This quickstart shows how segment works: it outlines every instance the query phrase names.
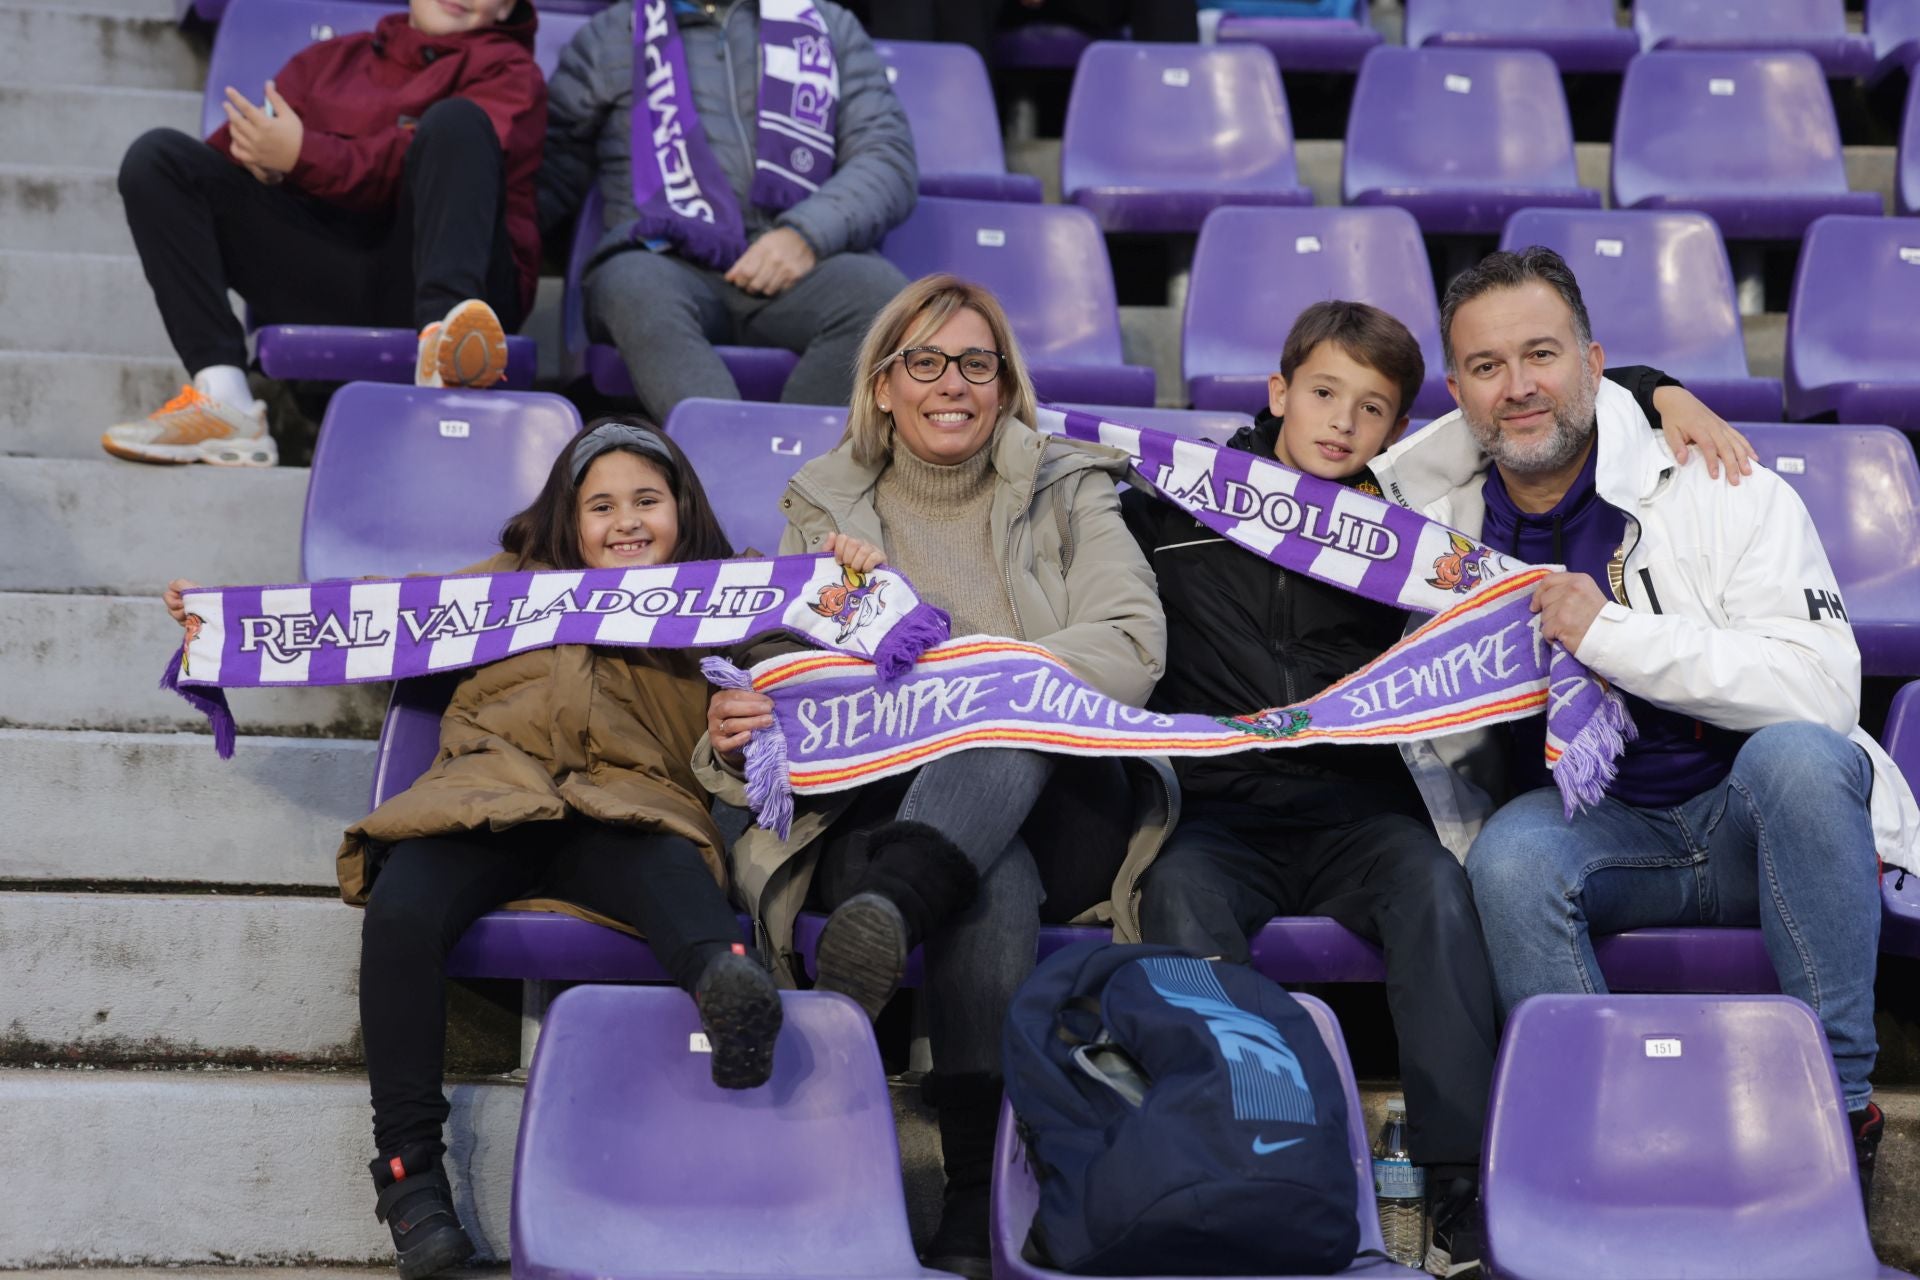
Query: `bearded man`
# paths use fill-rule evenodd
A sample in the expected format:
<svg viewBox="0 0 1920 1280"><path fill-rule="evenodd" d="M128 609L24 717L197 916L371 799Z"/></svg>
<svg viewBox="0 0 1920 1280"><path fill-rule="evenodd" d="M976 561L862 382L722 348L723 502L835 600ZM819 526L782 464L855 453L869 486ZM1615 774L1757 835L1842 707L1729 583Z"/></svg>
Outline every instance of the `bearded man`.
<svg viewBox="0 0 1920 1280"><path fill-rule="evenodd" d="M1868 1081L1875 1057L1874 984L1880 912L1876 862L1919 869L1920 813L1898 769L1859 726L1860 659L1836 580L1804 505L1787 484L1762 467L1736 486L1710 480L1701 458L1679 463L1625 392L1599 379L1604 362L1572 271L1552 250L1494 253L1450 284L1441 317L1448 385L1460 409L1392 449L1374 468L1389 496L1523 561L1566 566L1538 584L1534 601L1542 640L1558 642L1625 697L1637 730L1601 803L1568 818L1544 764L1544 718L1428 744L1428 768L1414 770L1430 806L1447 803L1466 831L1485 818L1465 860L1504 1012L1533 994L1607 991L1590 936L1658 925L1758 925L1784 991L1811 1006L1825 1029L1846 1099L1865 1196L1883 1123ZM1485 819L1503 784L1516 797Z"/></svg>

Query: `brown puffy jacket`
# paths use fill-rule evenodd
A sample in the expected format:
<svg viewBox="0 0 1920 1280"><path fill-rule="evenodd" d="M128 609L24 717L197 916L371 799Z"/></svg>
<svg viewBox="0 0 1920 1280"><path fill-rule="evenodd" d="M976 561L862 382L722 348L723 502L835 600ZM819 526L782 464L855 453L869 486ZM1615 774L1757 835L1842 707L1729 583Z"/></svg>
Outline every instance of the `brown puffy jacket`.
<svg viewBox="0 0 1920 1280"><path fill-rule="evenodd" d="M370 853L404 839L514 826L576 814L614 824L682 836L697 845L719 884L726 884L724 842L709 815L709 800L689 764L704 729L708 689L694 652L562 645L517 654L464 674L442 719L439 750L433 764L415 783L346 830L336 867L344 901L358 905L367 899ZM562 911L622 927L580 908L546 899L507 905ZM507 572L519 566L503 554L460 573Z"/></svg>

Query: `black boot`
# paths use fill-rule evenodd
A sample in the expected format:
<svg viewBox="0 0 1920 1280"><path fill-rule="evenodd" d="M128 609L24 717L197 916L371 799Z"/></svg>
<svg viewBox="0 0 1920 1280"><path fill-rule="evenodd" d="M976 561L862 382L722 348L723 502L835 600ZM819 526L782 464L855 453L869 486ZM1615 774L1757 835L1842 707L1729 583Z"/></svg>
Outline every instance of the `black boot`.
<svg viewBox="0 0 1920 1280"><path fill-rule="evenodd" d="M767 971L737 943L716 955L703 971L693 993L711 1052L711 1071L714 1084L724 1089L746 1089L764 1085L771 1073L773 1050L784 1017L779 993Z"/></svg>
<svg viewBox="0 0 1920 1280"><path fill-rule="evenodd" d="M941 1220L921 1259L925 1266L977 1280L989 1280L992 1273L989 1228L989 1206L996 1133L1002 1098L1002 1078L981 1073L927 1077L923 1091L937 1110L946 1179Z"/></svg>
<svg viewBox="0 0 1920 1280"><path fill-rule="evenodd" d="M823 930L818 949L818 988L851 997L876 1018L903 978L907 956L944 920L972 904L980 878L974 866L950 840L927 824L898 820L875 828L868 837L873 856L854 894L832 913Z"/></svg>
<svg viewBox="0 0 1920 1280"><path fill-rule="evenodd" d="M379 1193L375 1211L377 1219L389 1226L397 1255L396 1260L401 1280L417 1280L468 1260L475 1249L458 1219L437 1146L421 1145L407 1148L398 1156L377 1158L369 1166Z"/></svg>
<svg viewBox="0 0 1920 1280"><path fill-rule="evenodd" d="M1870 1215L1875 1161L1884 1131L1884 1115L1876 1103L1868 1102L1862 1109L1849 1113L1849 1125L1853 1136L1864 1207Z"/></svg>

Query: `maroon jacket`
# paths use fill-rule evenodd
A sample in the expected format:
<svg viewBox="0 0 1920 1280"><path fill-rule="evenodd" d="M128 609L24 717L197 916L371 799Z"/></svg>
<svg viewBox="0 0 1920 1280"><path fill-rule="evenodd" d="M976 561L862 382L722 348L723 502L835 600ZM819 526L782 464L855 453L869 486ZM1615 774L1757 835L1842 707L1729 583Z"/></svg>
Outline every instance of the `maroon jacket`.
<svg viewBox="0 0 1920 1280"><path fill-rule="evenodd" d="M485 111L500 138L505 158L507 223L520 280L523 311L531 308L540 265L535 185L546 127L547 88L532 55L537 19L532 3L521 0L502 24L465 33L432 38L411 27L405 12L384 16L373 32L345 35L314 43L291 58L274 78L277 90L303 121L301 156L286 181L307 194L352 210L375 211L395 207L406 151L419 118L431 104L453 96L469 99ZM224 124L206 141L231 158L229 128Z"/></svg>

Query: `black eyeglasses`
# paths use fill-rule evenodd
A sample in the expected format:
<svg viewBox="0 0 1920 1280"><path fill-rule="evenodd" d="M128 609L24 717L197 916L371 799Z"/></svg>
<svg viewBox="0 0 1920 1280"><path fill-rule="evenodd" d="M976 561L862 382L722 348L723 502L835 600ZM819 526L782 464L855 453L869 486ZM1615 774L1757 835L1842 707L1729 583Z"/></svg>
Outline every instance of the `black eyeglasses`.
<svg viewBox="0 0 1920 1280"><path fill-rule="evenodd" d="M982 385L994 381L1001 369L1002 355L998 351L973 348L951 355L936 347L927 346L905 349L896 353L910 377L922 383L935 382L943 376L951 362L958 364L962 376L967 382Z"/></svg>

